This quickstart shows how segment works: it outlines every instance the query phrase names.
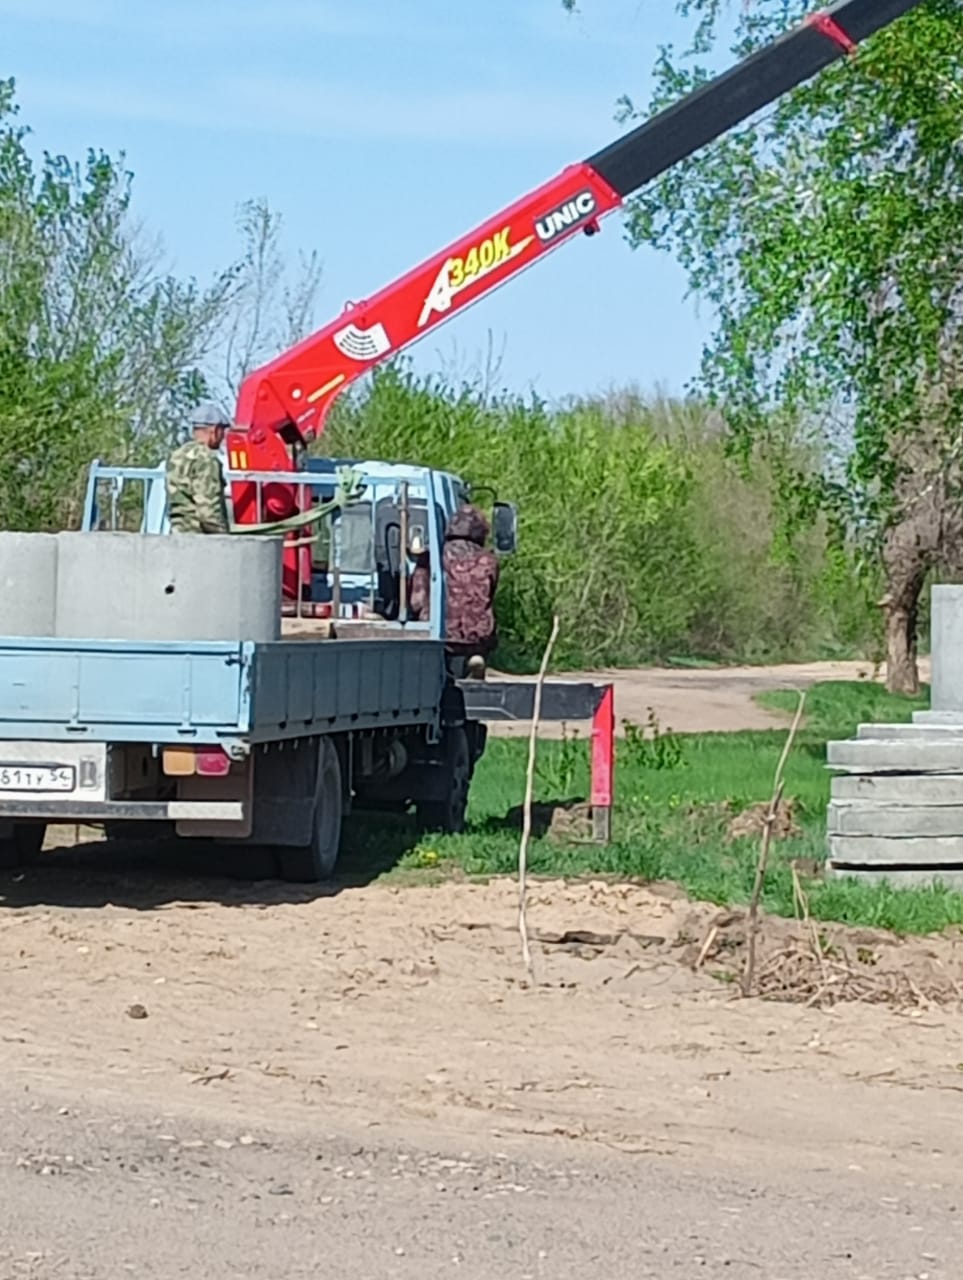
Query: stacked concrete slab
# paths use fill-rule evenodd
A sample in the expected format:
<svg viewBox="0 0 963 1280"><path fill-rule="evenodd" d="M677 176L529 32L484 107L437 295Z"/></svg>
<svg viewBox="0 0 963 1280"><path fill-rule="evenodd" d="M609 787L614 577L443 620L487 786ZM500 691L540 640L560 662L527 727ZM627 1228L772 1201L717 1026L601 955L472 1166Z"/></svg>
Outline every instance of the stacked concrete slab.
<svg viewBox="0 0 963 1280"><path fill-rule="evenodd" d="M270 641L280 638L281 550L280 540L216 536L158 536L105 532L50 535L0 533L0 636L159 641L255 640Z"/></svg>
<svg viewBox="0 0 963 1280"><path fill-rule="evenodd" d="M828 765L838 774L833 779L828 818L828 873L907 886L940 882L948 886L963 887L963 587L938 586L933 589L931 646L932 660L931 710L914 714L912 724L861 724L854 739L828 744Z"/></svg>

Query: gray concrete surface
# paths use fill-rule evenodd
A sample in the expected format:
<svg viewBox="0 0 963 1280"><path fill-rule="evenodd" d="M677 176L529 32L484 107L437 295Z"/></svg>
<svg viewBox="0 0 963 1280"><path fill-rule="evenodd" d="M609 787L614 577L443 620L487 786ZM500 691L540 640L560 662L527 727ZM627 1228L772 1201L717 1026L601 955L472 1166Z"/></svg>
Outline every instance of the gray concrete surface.
<svg viewBox="0 0 963 1280"><path fill-rule="evenodd" d="M567 1156L557 1142L486 1155L439 1143L429 1148L409 1147L373 1133L362 1140L335 1132L280 1133L224 1122L70 1101L3 1083L0 1087L0 1268L4 1280L114 1280L131 1274L145 1280L202 1275L207 1280L317 1280L416 1280L448 1276L469 1280L633 1280L724 1276L734 1280L947 1280L958 1275L962 1237L958 1187L945 1180L906 1184L897 1158L889 1176L870 1175L858 1166L800 1173L788 1147L780 1167L728 1170L725 1161L698 1164L650 1155Z"/></svg>
<svg viewBox="0 0 963 1280"><path fill-rule="evenodd" d="M57 539L53 534L5 532L0 532L0 636L15 637L48 637L54 634L57 546Z"/></svg>
<svg viewBox="0 0 963 1280"><path fill-rule="evenodd" d="M955 892L963 891L963 870L955 869L952 865L940 868L936 871L929 869L904 869L896 870L883 866L859 867L855 869L847 864L830 861L826 866L825 873L828 879L852 879L862 885L875 886L884 883L898 890L932 887L938 885Z"/></svg>
<svg viewBox="0 0 963 1280"><path fill-rule="evenodd" d="M861 774L884 773L905 773L963 774L963 739L941 740L914 740L903 739L855 739L839 742L830 742L827 747L827 762L833 768Z"/></svg>
<svg viewBox="0 0 963 1280"><path fill-rule="evenodd" d="M963 715L963 585L935 585L931 591L931 708L936 711L958 711Z"/></svg>
<svg viewBox="0 0 963 1280"><path fill-rule="evenodd" d="M935 726L963 727L963 712L955 711L939 711L931 709L930 710L914 712L912 720L914 725Z"/></svg>
<svg viewBox="0 0 963 1280"><path fill-rule="evenodd" d="M830 858L835 862L856 865L876 866L914 864L923 867L941 863L963 868L963 835L928 835L924 837L909 837L829 834L828 841Z"/></svg>
<svg viewBox="0 0 963 1280"><path fill-rule="evenodd" d="M963 829L963 806L912 804L899 805L883 804L877 801L860 801L852 802L832 801L828 807L827 828L830 835L910 838L959 837Z"/></svg>
<svg viewBox="0 0 963 1280"><path fill-rule="evenodd" d="M278 539L180 535L154 536L106 532L59 534L56 604L56 634L62 638L174 640L275 640L280 637L281 547Z"/></svg>
<svg viewBox="0 0 963 1280"><path fill-rule="evenodd" d="M954 716L953 719L927 722L899 723L892 724L880 723L859 724L856 736L858 740L871 741L885 740L890 741L931 742L953 742L963 738L963 718Z"/></svg>
<svg viewBox="0 0 963 1280"><path fill-rule="evenodd" d="M963 806L963 775L959 774L882 774L844 774L833 777L831 781L831 794L834 801L874 800L887 805L921 804L925 806Z"/></svg>
<svg viewBox="0 0 963 1280"><path fill-rule="evenodd" d="M963 587L936 586L932 592L932 630L931 709L914 715L912 724L860 724L853 739L827 744L827 764L844 775L833 778L827 818L827 869L830 874L853 875L867 883L885 879L904 887L938 881L955 887L963 883Z"/></svg>

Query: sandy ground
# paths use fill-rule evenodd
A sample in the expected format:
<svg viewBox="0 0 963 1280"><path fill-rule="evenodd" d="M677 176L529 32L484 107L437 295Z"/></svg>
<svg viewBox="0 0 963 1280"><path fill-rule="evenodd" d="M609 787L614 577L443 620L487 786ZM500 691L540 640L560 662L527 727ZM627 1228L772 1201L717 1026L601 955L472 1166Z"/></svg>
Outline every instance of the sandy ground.
<svg viewBox="0 0 963 1280"><path fill-rule="evenodd" d="M536 986L530 989L519 964L513 884L444 884L430 889L371 886L314 899L268 883L243 887L153 874L124 877L97 868L55 866L3 887L2 948L5 1016L0 1048L4 1072L27 1070L32 1077L75 1087L82 1081L136 1092L161 1087L164 1097L194 1102L202 1093L249 1114L253 1106L295 1120L305 1107L336 1111L343 1122L499 1138L514 1135L553 1135L629 1150L681 1153L691 1144L702 1145L721 1112L740 1134L731 1157L751 1159L774 1140L819 1159L841 1138L854 1136L876 1109L874 1081L888 1098L905 1088L962 1086L959 1067L963 1046L945 1041L956 1015L941 1006L901 1015L849 1004L827 1014L790 1005L734 1001L731 986L688 967L686 948L703 940L713 913L674 892L619 885L544 883L532 891L532 928L554 936L577 930L619 938L601 948L538 943ZM845 1117L815 1106L816 1095L829 1082L848 1097ZM907 966L933 950L932 942L899 947ZM872 1147L889 1125L877 1118L864 1135ZM956 976L956 943L943 967Z"/></svg>
<svg viewBox="0 0 963 1280"><path fill-rule="evenodd" d="M186 1274L207 1239L206 1276L308 1275L328 1241L330 1274L516 1276L721 1275L743 1277L958 1277L963 1146L960 1125L963 944L951 939L900 944L863 930L850 939L870 972L915 974L917 997L885 1006L845 1002L830 1010L734 997L725 929L699 972L692 963L718 914L667 888L559 882L534 886L535 985L520 965L512 883L404 888L378 884L317 897L272 884L201 880L152 857L122 871L120 855L95 846L49 855L38 870L0 878L0 951L4 997L0 1044L0 1252L0 1276L115 1277L115 1255L141 1275ZM777 954L786 926L775 925L761 961ZM323 1226L337 1200L336 1228Z"/></svg>
<svg viewBox="0 0 963 1280"><path fill-rule="evenodd" d="M514 884L340 887L322 896L266 882L206 878L190 855L95 844L49 851L36 869L0 876L0 1280L114 1280L118 1276L298 1277L331 1274L346 1280L453 1275L478 1280L724 1276L737 1280L957 1280L962 1239L963 1131L957 1121L963 1089L963 943L956 937L901 942L872 931L829 930L831 964L814 961L805 927L767 922L758 963L772 993L788 981L794 1000L738 999L742 922L666 887L555 882L533 886L534 983L520 964ZM797 669L637 673L619 678L619 714L643 719L648 704L677 729L755 727L765 715L750 700L754 690L854 674L848 663ZM231 864L236 875L257 875L256 865Z"/></svg>
<svg viewBox="0 0 963 1280"><path fill-rule="evenodd" d="M644 726L652 707L662 728L686 733L768 729L786 724L786 717L765 710L752 700L757 693L777 689L805 689L816 683L831 680L885 680L885 669L876 672L870 662L846 662L694 669L641 668L629 671L602 671L565 675L566 680L583 680L614 684L617 727L625 719ZM529 725L520 723L492 725L491 733L508 736L529 733ZM920 661L920 678L927 683L930 678L929 658ZM561 726L544 725L542 737L560 733ZM509 678L493 672L492 679Z"/></svg>

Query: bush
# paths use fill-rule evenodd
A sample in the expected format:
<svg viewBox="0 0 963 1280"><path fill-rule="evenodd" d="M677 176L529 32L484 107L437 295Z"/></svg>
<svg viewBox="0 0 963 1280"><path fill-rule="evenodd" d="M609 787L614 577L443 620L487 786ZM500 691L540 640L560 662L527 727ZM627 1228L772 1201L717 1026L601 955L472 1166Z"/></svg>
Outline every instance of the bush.
<svg viewBox="0 0 963 1280"><path fill-rule="evenodd" d="M647 403L632 395L575 403L553 411L538 399L484 397L468 384L455 390L398 362L376 373L371 382L336 406L323 446L334 454L418 463L453 472L520 505L520 552L505 564L498 604L501 666L523 672L536 666L556 610L562 620L556 663L574 669L691 657L726 659L796 658L865 648L873 634L873 616L847 557L830 551L824 531L815 529L777 556L772 474L761 464L745 476L726 458L719 431L699 404Z"/></svg>

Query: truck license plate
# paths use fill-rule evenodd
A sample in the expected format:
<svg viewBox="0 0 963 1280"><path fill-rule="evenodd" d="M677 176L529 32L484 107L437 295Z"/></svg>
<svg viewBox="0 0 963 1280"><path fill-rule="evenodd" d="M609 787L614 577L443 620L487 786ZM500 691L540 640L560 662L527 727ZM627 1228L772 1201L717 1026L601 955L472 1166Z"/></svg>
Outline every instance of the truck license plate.
<svg viewBox="0 0 963 1280"><path fill-rule="evenodd" d="M25 793L40 792L72 792L75 786L75 770L72 766L43 765L6 764L0 763L0 792L16 792Z"/></svg>

